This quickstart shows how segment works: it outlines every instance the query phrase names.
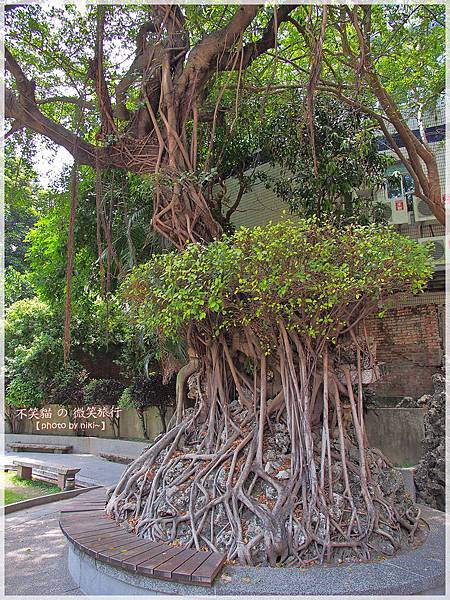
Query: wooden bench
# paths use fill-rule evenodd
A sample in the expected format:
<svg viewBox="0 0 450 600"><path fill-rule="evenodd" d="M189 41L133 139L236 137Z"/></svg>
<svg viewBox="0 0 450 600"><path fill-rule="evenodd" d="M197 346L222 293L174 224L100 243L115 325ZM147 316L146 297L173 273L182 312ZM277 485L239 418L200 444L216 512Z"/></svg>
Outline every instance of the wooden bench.
<svg viewBox="0 0 450 600"><path fill-rule="evenodd" d="M30 480L32 477L33 468L47 470L57 474L57 485L62 490L67 490L74 489L75 485L75 476L80 470L80 468L67 467L56 465L48 465L42 462L17 459L13 460L13 465L17 467L17 474L20 479Z"/></svg>
<svg viewBox="0 0 450 600"><path fill-rule="evenodd" d="M162 542L144 540L129 532L124 531L116 522L108 517L104 511L106 495L106 490L94 490L78 497L74 502L62 509L60 516L60 527L65 536L80 550L100 561L140 574L176 582L207 586L211 586L224 565L226 557L220 553L197 550L183 546L175 546Z"/></svg>
<svg viewBox="0 0 450 600"><path fill-rule="evenodd" d="M8 448L13 451L22 452L28 451L33 452L52 452L56 454L70 453L72 451L73 447L69 445L37 444L39 443L22 443L17 442L13 443L9 443Z"/></svg>
<svg viewBox="0 0 450 600"><path fill-rule="evenodd" d="M109 454L105 453L99 453L99 456L104 459L109 461L127 465L132 463L134 459L133 458L120 455Z"/></svg>

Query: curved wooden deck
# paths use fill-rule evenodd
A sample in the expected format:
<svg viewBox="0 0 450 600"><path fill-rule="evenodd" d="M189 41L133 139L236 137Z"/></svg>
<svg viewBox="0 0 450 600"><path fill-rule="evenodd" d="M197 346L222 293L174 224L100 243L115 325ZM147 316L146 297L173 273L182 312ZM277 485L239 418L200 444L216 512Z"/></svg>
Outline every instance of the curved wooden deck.
<svg viewBox="0 0 450 600"><path fill-rule="evenodd" d="M172 546L168 543L147 541L139 538L134 534L126 532L105 514L105 489L85 493L62 510L60 516L60 526L63 533L77 548L98 560L133 572L176 582L210 586L220 571L225 561L225 555L213 552L199 551L181 546Z"/></svg>

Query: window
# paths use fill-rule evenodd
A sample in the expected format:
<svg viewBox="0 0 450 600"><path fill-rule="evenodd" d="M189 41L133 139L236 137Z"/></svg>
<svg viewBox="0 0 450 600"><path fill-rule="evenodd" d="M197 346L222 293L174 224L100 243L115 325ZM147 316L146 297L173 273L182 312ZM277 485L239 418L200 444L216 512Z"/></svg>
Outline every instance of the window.
<svg viewBox="0 0 450 600"><path fill-rule="evenodd" d="M407 173L401 173L398 171L394 171L387 179L385 189L386 187L386 196L388 200L397 201L406 201L408 211L413 211L414 181L412 177Z"/></svg>

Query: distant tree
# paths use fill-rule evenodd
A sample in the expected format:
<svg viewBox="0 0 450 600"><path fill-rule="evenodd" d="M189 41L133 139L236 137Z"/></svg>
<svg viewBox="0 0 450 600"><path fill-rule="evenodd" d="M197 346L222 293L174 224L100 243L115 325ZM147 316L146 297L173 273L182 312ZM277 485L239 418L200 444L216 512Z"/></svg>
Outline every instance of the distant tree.
<svg viewBox="0 0 450 600"><path fill-rule="evenodd" d="M145 410L150 407L155 407L158 409L163 427L163 431L166 431L166 418L167 410L174 405L175 395L174 385L169 382L168 384L163 384L162 377L159 373L150 373L148 377L139 377L135 378L130 386L124 390L120 400L120 405L124 408L135 408L138 414L141 424L144 437L149 440L145 419Z"/></svg>
<svg viewBox="0 0 450 600"><path fill-rule="evenodd" d="M109 407L110 411L108 418L111 423L115 437L120 439L120 413L110 409L117 408L121 395L125 389L125 385L119 381L111 379L92 379L86 386L85 391L84 402L89 405L96 405Z"/></svg>

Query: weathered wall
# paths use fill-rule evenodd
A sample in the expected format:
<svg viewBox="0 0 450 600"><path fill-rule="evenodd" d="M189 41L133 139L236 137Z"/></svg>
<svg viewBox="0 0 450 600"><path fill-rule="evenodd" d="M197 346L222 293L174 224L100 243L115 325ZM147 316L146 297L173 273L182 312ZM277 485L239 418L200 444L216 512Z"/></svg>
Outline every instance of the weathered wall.
<svg viewBox="0 0 450 600"><path fill-rule="evenodd" d="M424 417L427 410L419 408L374 408L367 411L365 421L369 445L379 448L396 466L412 466L418 463L423 453L422 441L424 437Z"/></svg>
<svg viewBox="0 0 450 600"><path fill-rule="evenodd" d="M20 431L21 433L51 435L62 435L75 436L76 432L71 427L68 417L58 416L58 410L63 407L58 405L52 404L45 407L51 409L51 418L31 419L23 419ZM120 418L120 438L142 440L144 439L139 418L135 409L123 409ZM88 436L95 436L103 438L113 438L114 434L110 421L106 418L99 418L93 419L80 420L81 423L93 423L96 427L83 429L83 433ZM145 410L144 416L149 439L154 439L162 430L162 424L157 407L151 407ZM11 431L6 421L5 430L7 434ZM169 410L166 416L166 422L168 422L171 414Z"/></svg>
<svg viewBox="0 0 450 600"><path fill-rule="evenodd" d="M376 343L376 353L377 361L384 363L381 368L382 372L382 379L370 387L379 396L395 397L410 396L417 399L424 394L432 393L433 389L431 377L440 367L442 362L443 344L441 335L440 312L441 308L436 304L425 304L414 306L402 306L387 310L383 318L372 318L367 321L367 328L369 335Z"/></svg>

